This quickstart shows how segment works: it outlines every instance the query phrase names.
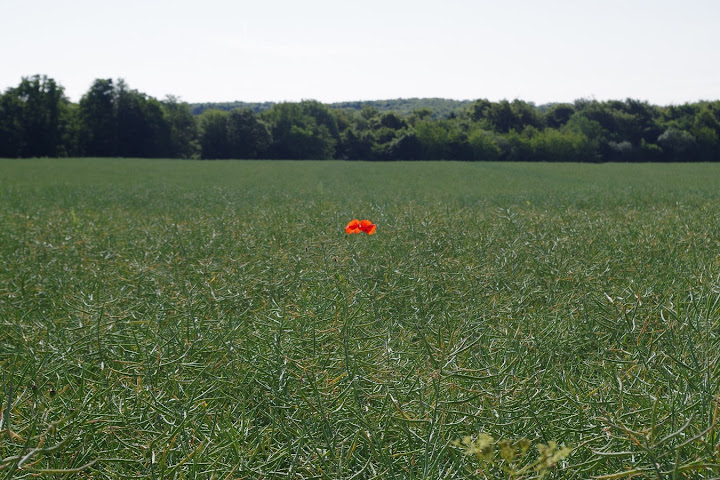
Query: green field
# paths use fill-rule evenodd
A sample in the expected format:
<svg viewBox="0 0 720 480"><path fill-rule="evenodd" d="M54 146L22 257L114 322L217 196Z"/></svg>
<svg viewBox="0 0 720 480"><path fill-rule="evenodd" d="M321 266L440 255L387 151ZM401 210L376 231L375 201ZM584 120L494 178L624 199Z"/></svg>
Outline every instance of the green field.
<svg viewBox="0 0 720 480"><path fill-rule="evenodd" d="M539 446L554 441L573 449L546 478L711 478L720 476L720 436L716 425L720 387L720 164L669 164L411 163L129 160L122 159L0 160L0 478L233 478L372 479L514 478L502 468L535 462ZM519 446L524 437L534 446L508 463L508 442L499 442L492 465L465 453L452 441L485 433ZM354 218L368 218L379 226L376 235L345 235L344 225Z"/></svg>

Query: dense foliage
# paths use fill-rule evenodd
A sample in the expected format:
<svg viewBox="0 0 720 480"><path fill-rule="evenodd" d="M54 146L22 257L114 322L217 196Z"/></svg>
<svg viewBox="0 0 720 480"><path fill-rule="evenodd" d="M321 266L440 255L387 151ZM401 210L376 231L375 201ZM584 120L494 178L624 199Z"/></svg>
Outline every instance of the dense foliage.
<svg viewBox="0 0 720 480"><path fill-rule="evenodd" d="M720 161L720 101L706 101L683 105L657 106L633 99L606 101L586 100L541 106L520 100L459 102L439 99L350 102L329 105L311 100L296 103L208 104L192 107L172 96L161 101L129 88L123 80L98 79L76 105L68 100L59 84L45 76L28 77L0 96L0 157L44 157L69 156L205 158L209 159L242 158L383 160L461 160L623 162L666 161Z"/></svg>

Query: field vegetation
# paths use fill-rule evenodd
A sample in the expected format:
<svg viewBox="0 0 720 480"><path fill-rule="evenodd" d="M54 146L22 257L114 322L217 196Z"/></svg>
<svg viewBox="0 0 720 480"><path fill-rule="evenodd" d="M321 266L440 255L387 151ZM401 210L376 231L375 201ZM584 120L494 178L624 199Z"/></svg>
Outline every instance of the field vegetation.
<svg viewBox="0 0 720 480"><path fill-rule="evenodd" d="M112 159L0 160L0 478L253 478L394 479L533 478L542 472L524 466L564 446L570 453L557 456L546 478L711 478L720 476L718 421L720 374L720 168L717 164L377 163L355 162L216 162ZM378 226L375 235L347 235L343 227L354 218L368 218Z"/></svg>

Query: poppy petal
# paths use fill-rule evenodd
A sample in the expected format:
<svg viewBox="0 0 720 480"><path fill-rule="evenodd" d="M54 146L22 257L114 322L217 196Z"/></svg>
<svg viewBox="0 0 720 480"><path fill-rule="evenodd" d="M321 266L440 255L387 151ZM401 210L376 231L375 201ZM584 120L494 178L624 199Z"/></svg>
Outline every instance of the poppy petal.
<svg viewBox="0 0 720 480"><path fill-rule="evenodd" d="M377 226L370 221L368 220L361 220L360 223L359 228L364 232L370 235L374 234Z"/></svg>
<svg viewBox="0 0 720 480"><path fill-rule="evenodd" d="M355 219L353 219L353 220L349 222L345 228L346 233L350 234L355 233L359 233L360 231L360 224L359 220Z"/></svg>

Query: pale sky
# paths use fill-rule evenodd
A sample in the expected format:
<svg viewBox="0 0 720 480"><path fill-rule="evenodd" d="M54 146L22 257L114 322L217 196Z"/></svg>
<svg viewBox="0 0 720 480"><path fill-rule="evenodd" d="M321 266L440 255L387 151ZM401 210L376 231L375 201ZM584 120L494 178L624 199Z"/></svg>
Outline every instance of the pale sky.
<svg viewBox="0 0 720 480"><path fill-rule="evenodd" d="M587 98L600 100L634 98L661 105L720 99L720 1L712 0L195 0L2 0L0 7L0 91L17 86L23 76L46 74L62 85L71 101L78 101L96 78L124 78L130 87L162 100L169 93L189 102L318 100L324 102L422 97L499 100L516 98L541 104Z"/></svg>

